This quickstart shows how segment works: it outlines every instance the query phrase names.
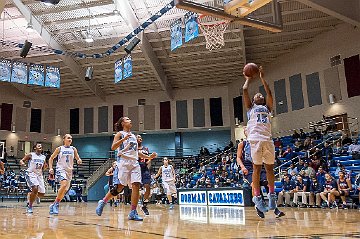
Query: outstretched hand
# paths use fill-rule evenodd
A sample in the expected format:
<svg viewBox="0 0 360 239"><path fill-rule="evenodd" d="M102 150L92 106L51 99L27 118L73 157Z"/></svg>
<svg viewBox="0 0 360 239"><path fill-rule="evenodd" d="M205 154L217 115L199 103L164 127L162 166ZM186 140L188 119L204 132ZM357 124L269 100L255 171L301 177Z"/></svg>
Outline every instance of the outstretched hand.
<svg viewBox="0 0 360 239"><path fill-rule="evenodd" d="M262 66L259 67L260 78L264 78L264 71Z"/></svg>

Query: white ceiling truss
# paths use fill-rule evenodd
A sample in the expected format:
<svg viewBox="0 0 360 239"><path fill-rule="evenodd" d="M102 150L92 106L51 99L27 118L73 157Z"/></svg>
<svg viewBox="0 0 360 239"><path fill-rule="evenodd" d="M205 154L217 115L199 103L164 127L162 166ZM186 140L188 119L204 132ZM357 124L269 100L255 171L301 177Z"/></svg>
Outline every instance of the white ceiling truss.
<svg viewBox="0 0 360 239"><path fill-rule="evenodd" d="M247 62L254 62L264 65L304 44L311 42L315 36L333 29L337 25L344 22L355 25L357 21L343 11L336 13L330 5L326 11L322 0L280 0L284 30L279 33L272 33L259 29L243 26L238 23L231 23L224 35L226 45L219 50L210 52L205 48L205 40L203 34L174 51L170 51L170 26L174 20L184 16L186 11L174 8L148 27L139 37L143 41L132 51L133 67L133 76L118 83L114 84L114 62L126 55L123 47L110 56L102 59L79 59L31 50L25 59L20 58L20 49L12 46L1 46L0 57L28 62L52 64L61 67L61 89L54 89L32 86L14 86L30 99L35 94L44 94L59 97L71 97L96 96L104 100L106 95L135 92L163 91L172 99L173 90L209 86L225 85L241 77L242 66ZM37 1L31 0L5 0L5 6L0 25L2 39L22 43L27 39L35 45L91 54L105 52L147 19L172 0L61 0L58 5L48 7ZM270 4L255 11L252 16L270 22L272 17ZM83 79L86 66L94 66L94 80L88 82ZM85 43L84 38L89 26L89 19L91 33L96 40L92 43ZM35 32L27 33L26 27L31 18Z"/></svg>

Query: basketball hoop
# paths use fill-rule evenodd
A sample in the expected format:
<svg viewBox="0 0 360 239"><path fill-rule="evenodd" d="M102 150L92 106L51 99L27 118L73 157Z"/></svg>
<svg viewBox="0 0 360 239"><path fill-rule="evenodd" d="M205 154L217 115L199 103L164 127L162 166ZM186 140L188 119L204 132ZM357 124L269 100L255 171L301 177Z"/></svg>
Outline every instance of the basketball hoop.
<svg viewBox="0 0 360 239"><path fill-rule="evenodd" d="M216 23L212 23L210 24L204 21L204 17L206 17L206 15L200 15L197 17L197 21L200 28L205 37L206 43L206 48L211 51L219 49L225 45L224 38L224 34L226 30L229 25L230 21L226 20L221 21Z"/></svg>

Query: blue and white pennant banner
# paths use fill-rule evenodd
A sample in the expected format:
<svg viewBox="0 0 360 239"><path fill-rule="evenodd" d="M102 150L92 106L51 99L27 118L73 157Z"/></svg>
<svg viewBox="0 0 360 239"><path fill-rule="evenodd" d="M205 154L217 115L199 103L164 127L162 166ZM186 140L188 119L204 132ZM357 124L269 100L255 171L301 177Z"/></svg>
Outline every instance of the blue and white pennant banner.
<svg viewBox="0 0 360 239"><path fill-rule="evenodd" d="M76 52L68 52L61 50L49 48L48 47L32 46L31 50L46 52L51 52L60 55L65 55L83 59L86 58L103 58L109 56L134 37L146 29L150 25L169 11L174 7L174 1L172 1L166 5L160 10L143 23L129 34L122 39L115 45L104 53L98 53L90 55L84 53ZM23 44L10 41L6 41L0 40L1 45L16 46L22 48Z"/></svg>

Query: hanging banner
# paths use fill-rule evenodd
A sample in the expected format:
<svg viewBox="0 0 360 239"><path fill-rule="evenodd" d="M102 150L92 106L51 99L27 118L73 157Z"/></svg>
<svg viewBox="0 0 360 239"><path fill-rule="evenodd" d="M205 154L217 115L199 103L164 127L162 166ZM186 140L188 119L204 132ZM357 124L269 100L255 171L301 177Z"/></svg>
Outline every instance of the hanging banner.
<svg viewBox="0 0 360 239"><path fill-rule="evenodd" d="M197 18L197 14L192 12L189 12L185 14L185 42L188 42L193 39L198 37L199 33L198 24L196 20Z"/></svg>
<svg viewBox="0 0 360 239"><path fill-rule="evenodd" d="M171 51L175 50L176 49L181 46L182 46L183 42L182 41L182 23L181 19L182 18L178 19L173 23L172 23L170 31L171 37Z"/></svg>
<svg viewBox="0 0 360 239"><path fill-rule="evenodd" d="M46 66L46 71L45 86L47 87L56 88L60 88L60 72L58 67L48 66Z"/></svg>
<svg viewBox="0 0 360 239"><path fill-rule="evenodd" d="M11 72L11 61L9 60L4 59L0 59L0 81L10 82Z"/></svg>
<svg viewBox="0 0 360 239"><path fill-rule="evenodd" d="M131 55L127 55L124 59L124 64L123 79L124 79L128 78L132 76L132 60Z"/></svg>
<svg viewBox="0 0 360 239"><path fill-rule="evenodd" d="M13 62L12 68L11 81L12 82L14 83L27 84L28 72L28 67L26 63L20 62Z"/></svg>
<svg viewBox="0 0 360 239"><path fill-rule="evenodd" d="M115 72L114 74L115 78L115 83L119 83L123 78L123 72L122 59L121 59L115 62Z"/></svg>
<svg viewBox="0 0 360 239"><path fill-rule="evenodd" d="M36 64L32 64L31 62L29 69L29 80L28 84L31 85L33 85L44 86L45 76L44 72L45 72L44 66L42 65Z"/></svg>

